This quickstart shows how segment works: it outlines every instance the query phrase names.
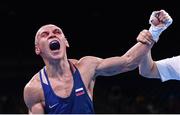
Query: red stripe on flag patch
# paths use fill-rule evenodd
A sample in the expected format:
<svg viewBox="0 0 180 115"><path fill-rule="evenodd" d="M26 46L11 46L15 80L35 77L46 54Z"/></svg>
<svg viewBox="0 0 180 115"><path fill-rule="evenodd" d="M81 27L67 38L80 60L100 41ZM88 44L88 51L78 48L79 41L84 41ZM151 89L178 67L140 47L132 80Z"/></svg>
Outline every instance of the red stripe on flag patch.
<svg viewBox="0 0 180 115"><path fill-rule="evenodd" d="M75 90L76 96L79 96L84 94L85 93L83 87L79 88Z"/></svg>

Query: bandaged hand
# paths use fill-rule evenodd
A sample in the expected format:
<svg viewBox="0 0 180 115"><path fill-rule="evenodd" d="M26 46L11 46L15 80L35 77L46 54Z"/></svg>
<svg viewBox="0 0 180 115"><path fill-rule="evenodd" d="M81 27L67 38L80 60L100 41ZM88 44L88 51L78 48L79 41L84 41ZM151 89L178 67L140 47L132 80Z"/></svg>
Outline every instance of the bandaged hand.
<svg viewBox="0 0 180 115"><path fill-rule="evenodd" d="M163 10L159 10L161 11L156 11L152 12L151 16L150 17L149 22L151 25L149 29L149 30L152 35L152 38L156 43L159 39L159 37L163 31L169 27L172 23L173 21L169 14L165 11Z"/></svg>

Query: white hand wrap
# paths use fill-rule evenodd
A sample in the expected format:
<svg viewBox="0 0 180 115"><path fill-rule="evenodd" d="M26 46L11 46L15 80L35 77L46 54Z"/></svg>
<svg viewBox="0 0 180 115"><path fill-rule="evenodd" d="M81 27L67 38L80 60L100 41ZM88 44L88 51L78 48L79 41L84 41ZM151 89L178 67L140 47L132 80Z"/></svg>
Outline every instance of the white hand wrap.
<svg viewBox="0 0 180 115"><path fill-rule="evenodd" d="M169 16L165 22L163 22L165 23L160 26L156 25L158 26L153 25L152 22L152 21L155 17L156 14L157 16L157 12L153 12L150 18L149 22L151 25L149 29L149 30L152 35L154 41L157 42L159 39L160 34L171 25L173 21L171 17Z"/></svg>

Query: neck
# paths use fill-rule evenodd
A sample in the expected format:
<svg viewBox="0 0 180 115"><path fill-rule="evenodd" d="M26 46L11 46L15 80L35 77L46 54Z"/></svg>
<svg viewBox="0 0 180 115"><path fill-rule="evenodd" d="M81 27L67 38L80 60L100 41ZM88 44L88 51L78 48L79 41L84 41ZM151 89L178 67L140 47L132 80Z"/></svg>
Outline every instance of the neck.
<svg viewBox="0 0 180 115"><path fill-rule="evenodd" d="M67 58L63 58L65 59L55 60L49 61L45 61L47 73L49 77L60 77L58 76L62 77L70 76L68 75L71 74L70 66Z"/></svg>

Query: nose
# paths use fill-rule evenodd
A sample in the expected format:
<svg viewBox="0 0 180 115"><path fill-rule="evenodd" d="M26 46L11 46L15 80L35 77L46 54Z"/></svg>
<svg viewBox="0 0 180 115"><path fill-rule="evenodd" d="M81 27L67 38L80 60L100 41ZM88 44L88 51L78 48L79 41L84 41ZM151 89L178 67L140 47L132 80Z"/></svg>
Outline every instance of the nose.
<svg viewBox="0 0 180 115"><path fill-rule="evenodd" d="M56 37L56 35L52 32L50 32L49 35L48 39L51 39Z"/></svg>
<svg viewBox="0 0 180 115"><path fill-rule="evenodd" d="M55 38L57 36L53 35L51 35L50 34L49 39Z"/></svg>

